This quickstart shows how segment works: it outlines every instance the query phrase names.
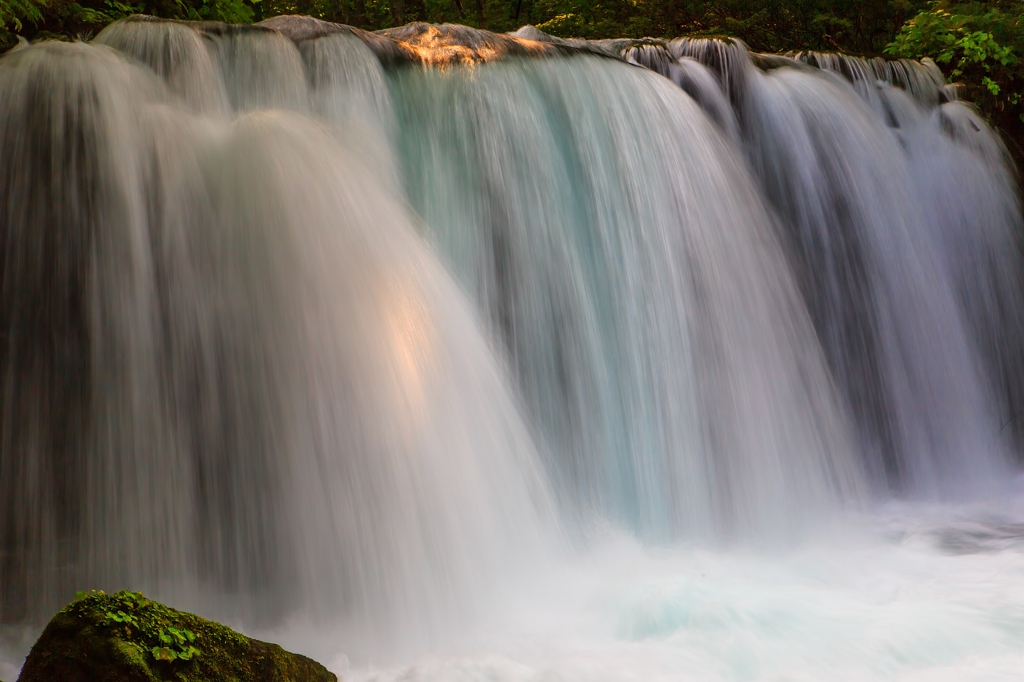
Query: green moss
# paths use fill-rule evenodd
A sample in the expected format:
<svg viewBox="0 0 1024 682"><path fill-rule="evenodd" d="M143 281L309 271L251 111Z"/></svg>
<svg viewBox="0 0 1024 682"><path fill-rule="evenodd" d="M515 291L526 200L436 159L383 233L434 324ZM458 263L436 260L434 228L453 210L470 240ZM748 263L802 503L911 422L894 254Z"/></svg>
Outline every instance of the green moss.
<svg viewBox="0 0 1024 682"><path fill-rule="evenodd" d="M315 661L286 651L279 646L248 638L222 625L144 598L140 593L122 591L112 595L96 592L82 595L53 617L34 646L25 663L19 682L185 682L337 682L337 678Z"/></svg>

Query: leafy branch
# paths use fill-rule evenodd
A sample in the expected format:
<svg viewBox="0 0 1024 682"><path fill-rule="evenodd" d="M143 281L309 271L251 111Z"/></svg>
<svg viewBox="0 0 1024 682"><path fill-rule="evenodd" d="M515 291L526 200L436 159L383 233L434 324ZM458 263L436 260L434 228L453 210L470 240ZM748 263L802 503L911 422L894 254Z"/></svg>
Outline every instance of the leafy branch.
<svg viewBox="0 0 1024 682"><path fill-rule="evenodd" d="M1024 123L1024 113L1020 106L1024 90L1024 24L1022 18L1024 2L1018 1L984 4L978 3L953 4L940 0L931 2L928 8L908 21L884 51L889 55L918 59L929 56L954 79L962 80L969 99L976 102L990 119L996 114L1010 115Z"/></svg>

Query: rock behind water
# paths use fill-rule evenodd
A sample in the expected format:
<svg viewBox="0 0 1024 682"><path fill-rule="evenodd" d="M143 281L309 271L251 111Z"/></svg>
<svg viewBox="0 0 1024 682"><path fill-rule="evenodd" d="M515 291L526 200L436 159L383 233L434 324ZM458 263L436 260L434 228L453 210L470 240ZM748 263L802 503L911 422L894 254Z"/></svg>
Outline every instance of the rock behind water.
<svg viewBox="0 0 1024 682"><path fill-rule="evenodd" d="M338 682L335 675L313 660L284 650L280 646L251 639L225 626L144 598L141 593L123 591L110 595L99 592L83 594L53 617L33 647L24 665L19 682L210 682Z"/></svg>

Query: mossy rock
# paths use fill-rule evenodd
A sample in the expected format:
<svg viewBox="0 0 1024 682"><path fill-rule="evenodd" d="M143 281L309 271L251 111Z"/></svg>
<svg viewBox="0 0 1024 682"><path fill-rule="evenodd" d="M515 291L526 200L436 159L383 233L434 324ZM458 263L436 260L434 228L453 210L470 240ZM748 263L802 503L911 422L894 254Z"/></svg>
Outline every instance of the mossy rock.
<svg viewBox="0 0 1024 682"><path fill-rule="evenodd" d="M251 639L225 626L144 598L141 593L123 591L109 596L99 591L82 595L53 617L31 650L18 682L336 682L336 676L311 659L285 651L280 646Z"/></svg>

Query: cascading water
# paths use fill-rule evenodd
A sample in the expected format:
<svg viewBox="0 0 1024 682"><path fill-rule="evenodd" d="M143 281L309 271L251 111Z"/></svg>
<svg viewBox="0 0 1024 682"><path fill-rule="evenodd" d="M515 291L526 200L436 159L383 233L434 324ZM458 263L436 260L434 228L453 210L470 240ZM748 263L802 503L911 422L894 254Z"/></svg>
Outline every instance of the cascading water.
<svg viewBox="0 0 1024 682"><path fill-rule="evenodd" d="M696 58L716 70L736 107L747 158L785 224L801 269L804 291L824 348L857 422L871 467L895 487L919 491L964 491L974 479L984 486L1005 459L1000 429L1019 403L1019 248L1014 242L1021 218L1012 182L999 149L975 117L971 140L945 135L925 119L930 114L890 88L880 88L865 74L886 70L854 59L815 60L847 74L857 87L854 91L828 71L791 68L756 69L742 46L709 41L678 40L665 50L673 57ZM888 69L923 105L938 106L941 79L925 66ZM966 239L979 258L994 262L981 273L955 272L964 255L953 244ZM991 376L986 376L967 318L979 317L989 356L997 356ZM942 168L978 169L980 175L954 187ZM945 158L936 171L925 157L944 147ZM1013 386L1002 401L992 387L1008 380ZM903 120L895 118L891 99L903 97ZM958 116L945 105L931 116L936 119Z"/></svg>
<svg viewBox="0 0 1024 682"><path fill-rule="evenodd" d="M860 471L847 445L844 424L782 254L771 237L772 224L740 163L691 101L665 81L638 70L580 57L567 64L542 62L495 65L480 73L457 72L438 78L407 71L398 82L403 155L413 205L432 228L432 237L477 297L491 324L507 345L529 407L549 446L559 485L589 506L653 537L777 529L788 516L814 514L834 500L857 497Z"/></svg>
<svg viewBox="0 0 1024 682"><path fill-rule="evenodd" d="M167 103L156 80L105 47L43 44L5 58L1 77L5 101L0 147L8 160L3 177L5 392L3 470L3 620L42 616L82 585L143 587L196 605L212 596L272 618L297 609L346 614L366 627L431 629L479 594L475 587L517 566L517 557L536 553L548 502L531 441L502 375L460 294L413 232L408 214L393 192L392 170L353 136L288 112L241 115L232 125L197 118Z"/></svg>
<svg viewBox="0 0 1024 682"><path fill-rule="evenodd" d="M0 59L0 235L3 247L0 311L0 623L36 625L78 589L137 587L177 605L260 629L355 679L891 679L900 675L963 675L964 659L982 656L984 680L1018 674L1024 600L997 578L989 591L968 587L980 570L1022 572L1012 505L996 518L949 504L877 506L893 490L933 501L1006 492L1017 427L1005 428L1024 405L1020 211L1005 151L983 123L925 66L816 55L762 56L722 41L559 41L529 27L507 37L455 26L412 25L375 34L305 18L280 16L257 27L134 19L112 24L90 44L24 46ZM364 667L369 661L401 663L428 649L440 656L388 671ZM945 598L914 596L921 579L946 586ZM884 585L864 588L858 570Z"/></svg>

